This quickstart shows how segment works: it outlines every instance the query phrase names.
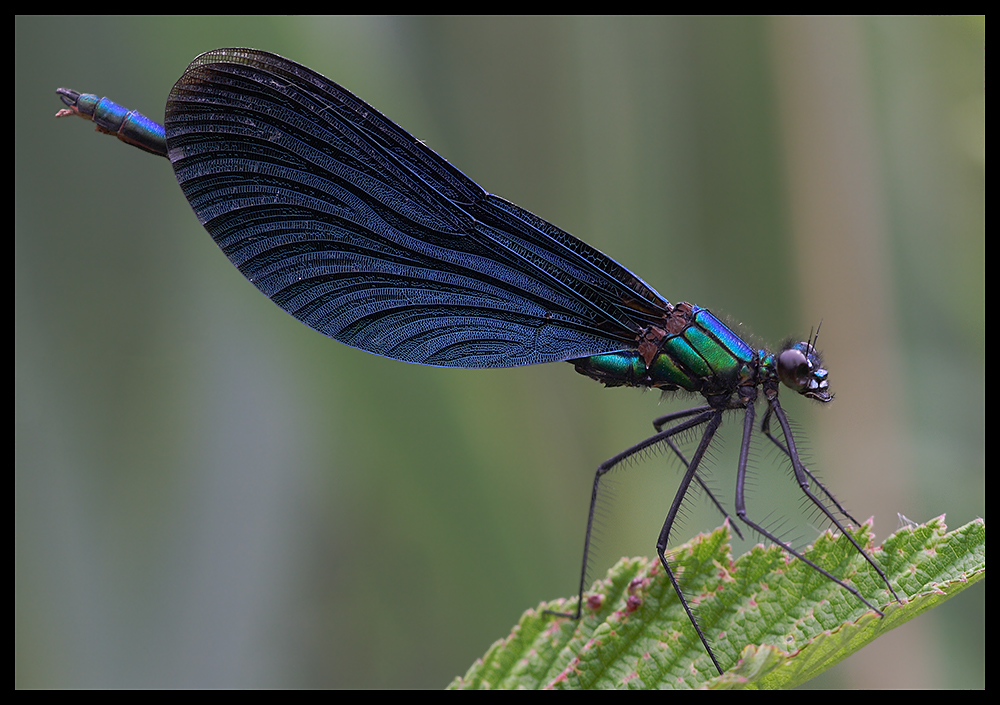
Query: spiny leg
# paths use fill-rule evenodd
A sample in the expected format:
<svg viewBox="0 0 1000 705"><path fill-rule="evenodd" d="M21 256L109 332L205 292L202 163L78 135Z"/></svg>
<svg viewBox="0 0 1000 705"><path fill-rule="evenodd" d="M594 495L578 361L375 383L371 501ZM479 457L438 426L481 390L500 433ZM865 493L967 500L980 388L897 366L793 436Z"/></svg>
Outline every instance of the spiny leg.
<svg viewBox="0 0 1000 705"><path fill-rule="evenodd" d="M575 613L547 612L554 615L580 619L582 610L593 525L601 478L621 463L633 456L668 439L677 434L702 425L710 421L716 412L698 409L694 412L697 416L658 433L625 450L609 459L600 465L595 473L589 510L578 595L578 604ZM689 464L685 477L693 473Z"/></svg>
<svg viewBox="0 0 1000 705"><path fill-rule="evenodd" d="M769 400L769 411L773 411L774 415L782 429L787 446L788 454L801 490L812 503L819 508L842 534L846 536L856 549L876 571L890 591L897 603L902 603L883 570L868 553L864 551L853 536L829 510L809 488L809 479L812 475L806 471L799 458L790 425L787 418L776 397ZM834 578L840 584L846 587L868 605L881 615L881 610L875 608L857 592L857 590ZM737 513L740 514L740 487L738 487ZM742 519L746 520L744 515L740 515Z"/></svg>
<svg viewBox="0 0 1000 705"><path fill-rule="evenodd" d="M694 478L710 500L729 523L729 525L742 541L744 538L738 524L732 521L726 510L704 481L700 473L696 473ZM665 415L654 420L653 425L657 432L661 432L667 424L679 418L683 418L710 410L712 407L707 405ZM666 443L680 460L685 468L689 467L689 462L672 437L666 439Z"/></svg>
<svg viewBox="0 0 1000 705"><path fill-rule="evenodd" d="M844 582L805 557L776 536L748 518L745 503L745 483L750 441L753 432L755 411L753 404L747 404L745 414L743 436L738 467L735 505L737 514L743 522L791 555L805 563L823 575L846 589L881 616L882 612L863 597L855 587ZM823 510L829 515L828 509Z"/></svg>
<svg viewBox="0 0 1000 705"><path fill-rule="evenodd" d="M671 529L677 514L690 485L691 480L696 476L697 469L721 422L723 410L710 410L708 424L697 449L690 463L679 487L664 523L657 544L657 554L686 613L698 636L720 675L723 671L685 598L677 580L669 565L665 553Z"/></svg>
<svg viewBox="0 0 1000 705"><path fill-rule="evenodd" d="M855 519L839 502L835 497L818 479L805 465L801 465L804 472L816 485L844 517L851 521L853 525L860 526L862 523ZM769 439L791 460L791 456L787 447L771 434L769 426L773 409L769 406L762 421L761 432Z"/></svg>

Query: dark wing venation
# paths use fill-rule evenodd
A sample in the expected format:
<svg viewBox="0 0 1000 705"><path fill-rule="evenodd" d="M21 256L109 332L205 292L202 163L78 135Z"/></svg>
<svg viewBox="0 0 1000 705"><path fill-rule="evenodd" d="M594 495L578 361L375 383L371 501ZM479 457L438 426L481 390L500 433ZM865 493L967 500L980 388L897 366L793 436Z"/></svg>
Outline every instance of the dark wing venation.
<svg viewBox="0 0 1000 705"><path fill-rule="evenodd" d="M243 49L213 51L196 59L170 92L166 116L168 154L180 184L197 215L230 260L265 295L307 325L346 344L398 360L451 367L500 367L563 360L634 347L638 330L661 317L669 304L637 277L600 252L528 212L487 193L443 159L358 98L318 74L275 55Z"/></svg>
<svg viewBox="0 0 1000 705"><path fill-rule="evenodd" d="M483 224L497 223L491 230L492 238L498 245L515 248L527 246L560 267L561 271L552 274L562 278L567 286L581 295L596 301L603 300L614 302L624 315L611 309L604 313L617 324L630 329L629 319L642 325L661 321L668 304L655 290L630 271L598 250L530 212L498 196L487 194L486 200L473 206L469 211ZM521 240L509 238L511 233L519 235Z"/></svg>

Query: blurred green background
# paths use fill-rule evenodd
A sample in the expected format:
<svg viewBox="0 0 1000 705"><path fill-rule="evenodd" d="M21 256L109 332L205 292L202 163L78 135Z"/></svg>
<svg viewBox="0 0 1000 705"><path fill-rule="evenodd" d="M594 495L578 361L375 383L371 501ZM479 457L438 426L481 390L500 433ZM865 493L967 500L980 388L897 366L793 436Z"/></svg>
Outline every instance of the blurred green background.
<svg viewBox="0 0 1000 705"><path fill-rule="evenodd" d="M546 218L624 263L669 299L710 307L759 344L804 338L817 323L836 401L824 407L784 396L807 441L810 463L858 518L873 516L880 539L898 528L897 512L921 521L946 512L953 528L985 513L985 20L981 18L303 18L15 18L15 687L442 687L509 631L525 608L575 591L592 473L599 462L649 434L653 417L693 402L627 389L606 390L563 365L480 371L432 369L382 359L330 341L285 315L238 275L199 226L166 164L73 120L55 121L57 86L105 95L160 121L168 90L197 53L224 46L250 46L285 55L352 89L490 190ZM984 687L984 585L890 634L812 684L830 687ZM625 473L591 575L601 575L622 553L650 555L678 475L661 455ZM783 464L758 442L751 511L774 522L801 504ZM738 425L733 418L712 466L714 484L731 507ZM675 543L717 525L720 519L695 501ZM806 543L816 536L806 516L797 534Z"/></svg>

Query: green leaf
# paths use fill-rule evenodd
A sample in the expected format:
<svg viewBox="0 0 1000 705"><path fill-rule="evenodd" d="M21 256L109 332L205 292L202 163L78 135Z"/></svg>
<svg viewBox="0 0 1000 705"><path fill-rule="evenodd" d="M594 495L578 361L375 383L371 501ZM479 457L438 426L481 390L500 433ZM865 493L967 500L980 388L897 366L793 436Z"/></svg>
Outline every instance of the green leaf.
<svg viewBox="0 0 1000 705"><path fill-rule="evenodd" d="M873 553L905 603L896 604L874 570L844 537L826 533L805 553L809 559L852 584L885 612L881 618L842 588L799 561L789 559L779 548L759 546L732 562L728 525L696 538L669 554L684 590L726 673L719 677L657 560L641 558L623 559L585 595L584 617L579 621L544 613L574 611L576 599L560 599L527 611L506 639L499 640L462 677L456 678L449 688L553 688L576 689L603 688L792 688L819 674L882 634L946 600L985 577L985 521L977 520L949 534L943 516L924 525L902 528ZM854 534L861 545L869 544L871 527L868 523Z"/></svg>

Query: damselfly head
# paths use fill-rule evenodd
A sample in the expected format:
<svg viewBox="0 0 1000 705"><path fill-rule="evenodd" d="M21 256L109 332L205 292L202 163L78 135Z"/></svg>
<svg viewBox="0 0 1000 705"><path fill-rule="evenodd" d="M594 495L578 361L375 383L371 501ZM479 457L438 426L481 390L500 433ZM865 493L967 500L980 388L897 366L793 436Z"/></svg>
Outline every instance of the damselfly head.
<svg viewBox="0 0 1000 705"><path fill-rule="evenodd" d="M829 392L828 371L822 367L821 358L812 341L803 341L786 346L777 357L777 369L778 377L784 385L809 398L824 402L832 401L833 395Z"/></svg>

